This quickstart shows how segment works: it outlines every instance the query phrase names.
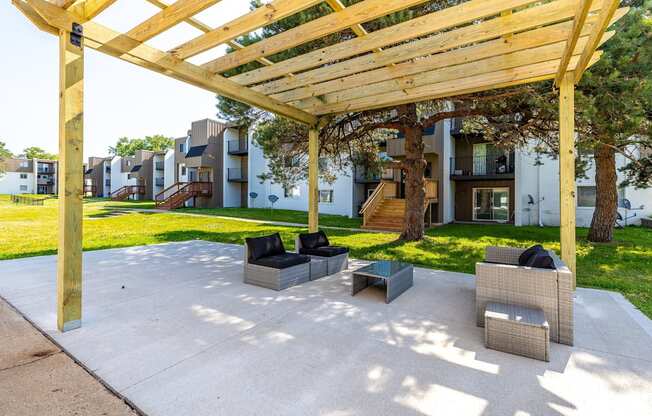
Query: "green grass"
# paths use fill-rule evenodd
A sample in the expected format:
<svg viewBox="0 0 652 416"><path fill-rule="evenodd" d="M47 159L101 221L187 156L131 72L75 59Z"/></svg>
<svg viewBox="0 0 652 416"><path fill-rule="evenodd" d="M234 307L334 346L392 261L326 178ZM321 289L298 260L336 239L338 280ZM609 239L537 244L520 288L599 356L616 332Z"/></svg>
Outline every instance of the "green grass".
<svg viewBox="0 0 652 416"><path fill-rule="evenodd" d="M128 211L122 208L145 208L152 202L116 202L99 199L88 199L84 204L83 246L85 250L91 250L197 239L240 244L245 237L279 232L288 248L293 248L296 234L306 229L210 217ZM431 268L468 273L474 273L474 264L483 258L484 247L490 245L526 246L538 243L558 251L559 228L518 227L499 225L451 225L428 230L426 239L420 242L406 243L396 241L397 234L368 233L329 229L328 234L333 243L350 247L352 257L364 259L396 259ZM578 228L577 282L579 286L601 288L621 292L647 315L652 317L652 233L650 229L630 228L615 231L615 242L608 244L591 244L586 241L586 229ZM52 254L56 253L57 213L57 199L47 200L44 206L13 205L6 197L0 196L0 259L7 259ZM299 213L291 212L292 216L282 220L301 223Z"/></svg>
<svg viewBox="0 0 652 416"><path fill-rule="evenodd" d="M182 208L175 211L199 214L241 218L268 221L284 222L302 224L308 224L308 212L291 210L258 208ZM336 215L320 214L319 219L320 225L324 226L350 228L360 228L362 224L361 218L349 218L344 216Z"/></svg>

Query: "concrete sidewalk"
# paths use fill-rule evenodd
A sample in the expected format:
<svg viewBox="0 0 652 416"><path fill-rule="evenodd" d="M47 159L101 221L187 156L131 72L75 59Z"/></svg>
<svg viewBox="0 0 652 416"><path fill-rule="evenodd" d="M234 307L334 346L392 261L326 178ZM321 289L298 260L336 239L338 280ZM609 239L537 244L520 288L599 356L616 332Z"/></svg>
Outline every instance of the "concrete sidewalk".
<svg viewBox="0 0 652 416"><path fill-rule="evenodd" d="M0 300L0 415L23 416L45 415L60 416L78 415L131 416L137 415L123 401L114 395L37 330L4 301Z"/></svg>

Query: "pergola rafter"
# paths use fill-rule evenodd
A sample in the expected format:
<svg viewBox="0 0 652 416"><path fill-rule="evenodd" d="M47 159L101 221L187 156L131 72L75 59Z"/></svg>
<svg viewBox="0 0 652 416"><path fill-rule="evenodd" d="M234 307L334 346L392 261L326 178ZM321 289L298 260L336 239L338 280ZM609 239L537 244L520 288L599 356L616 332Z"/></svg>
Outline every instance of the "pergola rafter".
<svg viewBox="0 0 652 416"><path fill-rule="evenodd" d="M583 73L600 58L599 46L615 34L607 29L628 11L612 0L471 0L397 24L370 32L361 25L398 11L423 4L427 0L363 0L347 7L341 0L274 0L264 6L217 27L201 22L195 15L211 7L219 7L220 0L145 0L161 10L123 34L92 21L117 0L12 0L13 4L38 28L59 37L61 82L60 145L61 164L60 233L58 281L59 329L64 330L76 327L81 320L81 177L80 173L83 124L83 55L84 46L207 90L309 125L309 229L317 230L317 201L319 130L326 116L353 111L363 111L553 79L560 92L560 197L562 257L573 271L575 267L575 225L573 92ZM331 8L331 13L247 46L238 42L239 38L323 2ZM204 33L166 52L153 47L146 42L185 21ZM280 61L267 58L287 50L343 31L352 31L357 37ZM229 45L234 51L198 66L186 60L223 45ZM262 67L227 78L221 73L254 61Z"/></svg>

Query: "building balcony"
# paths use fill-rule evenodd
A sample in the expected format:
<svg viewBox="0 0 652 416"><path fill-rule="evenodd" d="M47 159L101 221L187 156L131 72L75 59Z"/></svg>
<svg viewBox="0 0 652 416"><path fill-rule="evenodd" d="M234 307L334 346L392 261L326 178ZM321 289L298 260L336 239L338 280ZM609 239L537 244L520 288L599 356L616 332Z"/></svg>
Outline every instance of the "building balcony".
<svg viewBox="0 0 652 416"><path fill-rule="evenodd" d="M227 173L227 177L228 181L233 182L248 182L247 171L240 168L228 168Z"/></svg>
<svg viewBox="0 0 652 416"><path fill-rule="evenodd" d="M246 140L231 140L227 142L227 146L228 154L233 155L248 155L248 144Z"/></svg>
<svg viewBox="0 0 652 416"><path fill-rule="evenodd" d="M388 156L393 157L405 157L405 139L401 137L387 140L387 146L386 150ZM423 140L424 144L424 154L428 154L437 153L436 141L436 137L434 133L426 136L424 132Z"/></svg>
<svg viewBox="0 0 652 416"><path fill-rule="evenodd" d="M507 154L503 154L468 157L455 157L451 158L451 179L460 180L487 179L514 179L514 153Z"/></svg>
<svg viewBox="0 0 652 416"><path fill-rule="evenodd" d="M355 183L359 183L363 184L368 183L377 183L384 179L389 180L393 180L393 173L391 169L386 169L381 173L374 173L368 172L364 169L360 168L361 169L355 169L355 173L354 178Z"/></svg>

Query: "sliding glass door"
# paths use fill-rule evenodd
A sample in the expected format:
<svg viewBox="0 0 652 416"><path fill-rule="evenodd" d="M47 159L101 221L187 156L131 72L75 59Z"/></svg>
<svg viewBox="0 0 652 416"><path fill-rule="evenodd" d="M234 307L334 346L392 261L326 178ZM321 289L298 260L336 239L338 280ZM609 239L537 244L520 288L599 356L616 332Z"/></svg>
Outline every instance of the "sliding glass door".
<svg viewBox="0 0 652 416"><path fill-rule="evenodd" d="M509 219L509 188L473 188L473 221L486 221L507 222Z"/></svg>

